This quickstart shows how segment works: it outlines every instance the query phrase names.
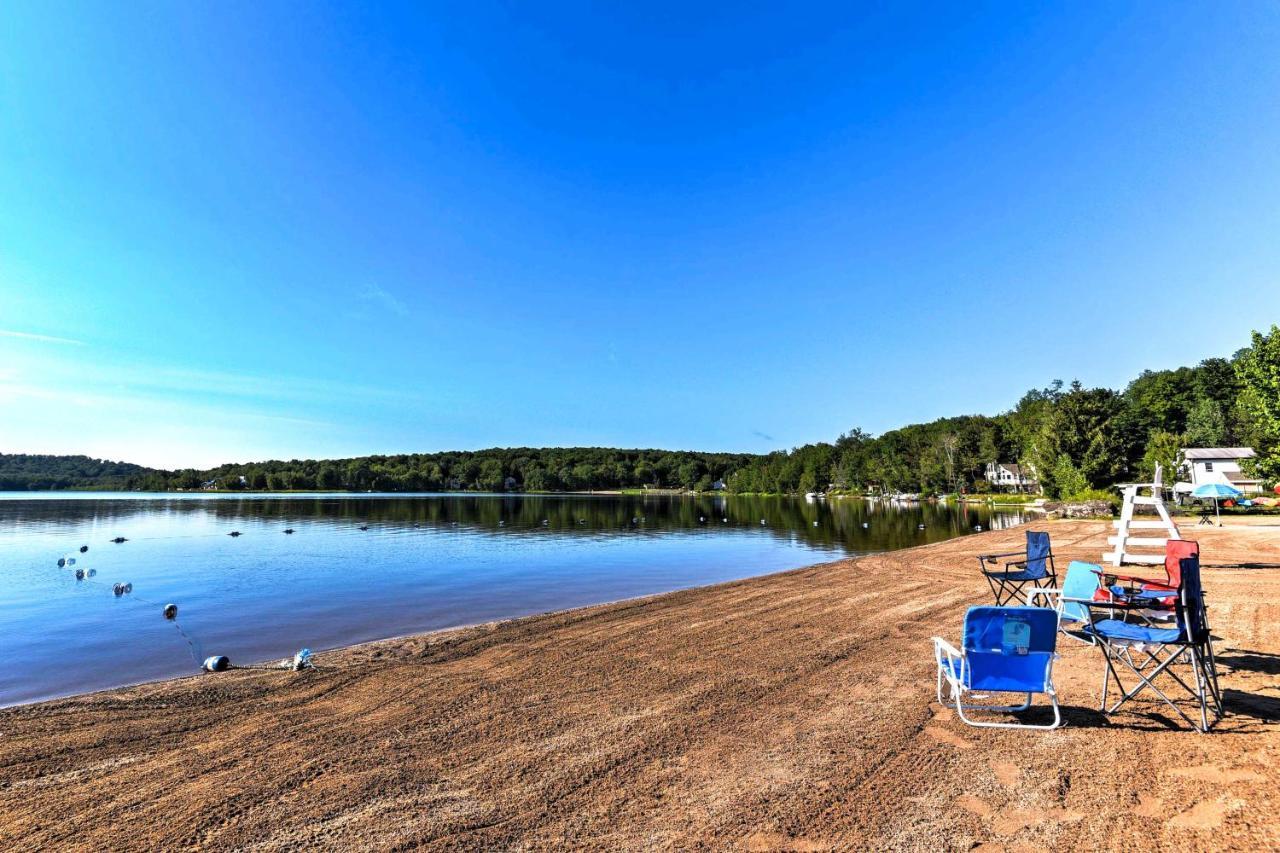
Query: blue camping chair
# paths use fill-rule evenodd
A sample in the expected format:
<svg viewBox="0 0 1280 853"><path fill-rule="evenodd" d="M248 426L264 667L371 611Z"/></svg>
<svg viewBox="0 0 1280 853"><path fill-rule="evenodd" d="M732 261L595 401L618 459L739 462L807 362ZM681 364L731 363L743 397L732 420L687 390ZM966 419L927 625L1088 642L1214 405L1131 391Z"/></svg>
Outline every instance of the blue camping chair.
<svg viewBox="0 0 1280 853"><path fill-rule="evenodd" d="M1151 690L1193 728L1205 733L1224 713L1204 601L1198 553L1179 560L1181 571L1173 627L1159 627L1118 618L1103 618L1095 621L1083 631L1097 639L1105 660L1100 710L1111 714L1144 690ZM1179 705L1155 684L1156 678L1165 674L1198 704L1200 721L1198 725ZM1139 594L1106 603L1089 603L1090 609L1104 608L1119 614L1144 612L1151 602ZM1114 681L1122 696L1110 707L1106 707L1109 682ZM1177 673L1173 665L1184 661L1190 663L1190 671L1184 673L1194 686ZM1127 688L1121 678L1122 671L1136 678L1133 687Z"/></svg>
<svg viewBox="0 0 1280 853"><path fill-rule="evenodd" d="M1026 531L1026 552L1014 552L1003 554L979 555L981 570L988 582L994 596L996 606L1003 606L1016 599L1024 586L1041 587L1056 587L1057 581L1049 534L1042 531ZM997 567L1002 560L1006 561L1002 569ZM1020 559L1007 560L1015 557Z"/></svg>
<svg viewBox="0 0 1280 853"><path fill-rule="evenodd" d="M1073 560L1068 567L1060 588L1035 588L1028 590L1026 597L1028 606L1036 606L1041 598L1046 599L1042 605L1053 608L1058 613L1059 629L1065 635L1091 645L1096 644L1096 638L1082 630L1092 624L1092 613L1086 602L1092 602L1102 580L1102 570L1099 565Z"/></svg>
<svg viewBox="0 0 1280 853"><path fill-rule="evenodd" d="M1041 607L1004 607L978 606L969 608L964 621L962 648L958 650L938 636L933 639L938 670L936 691L939 703L954 706L963 721L971 726L1052 729L1062 725L1051 668L1055 657L1058 616L1055 610ZM1031 706L1032 696L1041 693L1049 695L1053 710L1053 723L1035 725L1017 722L977 721L966 715L966 710L1004 712L1025 710ZM986 693L1025 693L1025 700L1020 705L1003 705L966 702L967 697L983 698ZM943 698L943 682L949 686L949 701Z"/></svg>

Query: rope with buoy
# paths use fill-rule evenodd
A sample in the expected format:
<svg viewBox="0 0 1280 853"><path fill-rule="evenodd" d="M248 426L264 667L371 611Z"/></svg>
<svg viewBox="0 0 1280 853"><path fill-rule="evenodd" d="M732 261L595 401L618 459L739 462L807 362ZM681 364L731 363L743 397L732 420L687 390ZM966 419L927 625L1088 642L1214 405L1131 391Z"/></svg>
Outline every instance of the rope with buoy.
<svg viewBox="0 0 1280 853"><path fill-rule="evenodd" d="M303 647L291 659L287 658L274 665L233 665L226 655L203 656L202 644L184 629L178 618L179 609L177 604L170 602L161 606L161 614L166 621L171 622L187 646L197 668L203 672L210 673L222 672L232 669L290 670L295 672L316 668L311 649ZM160 607L158 603L138 595L134 595L132 582L117 582L109 584L95 579L96 570L77 565L77 558L68 554L56 560L59 568L72 569L77 582L87 583L111 592L117 598L128 597L139 604ZM82 555L88 551L88 545L81 545L79 551ZM115 541L119 542L128 541L118 536Z"/></svg>

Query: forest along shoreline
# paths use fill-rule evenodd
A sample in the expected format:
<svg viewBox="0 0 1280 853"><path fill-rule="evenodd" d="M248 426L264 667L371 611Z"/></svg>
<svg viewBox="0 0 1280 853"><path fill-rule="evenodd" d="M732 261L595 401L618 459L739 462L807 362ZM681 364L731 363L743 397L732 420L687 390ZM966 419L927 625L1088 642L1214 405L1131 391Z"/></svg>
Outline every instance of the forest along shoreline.
<svg viewBox="0 0 1280 853"><path fill-rule="evenodd" d="M1068 726L1051 734L971 729L934 703L931 635L957 639L965 609L989 598L975 555L1018 548L1024 527L658 596L322 653L313 672L245 671L158 683L0 711L0 845L142 848L189 844L221 849L306 844L477 846L690 846L833 849L872 843L898 848L983 843L1129 845L1260 849L1280 844L1272 816L1280 805L1280 572L1216 568L1220 564L1280 562L1280 528L1234 523L1224 528L1188 528L1183 534L1200 540L1228 714L1207 737L1172 725L1147 701L1104 719L1095 709L1100 657L1089 646L1064 646L1054 673ZM1098 559L1110 528L1105 522L1037 522L1051 533L1058 561ZM1142 767L1142 772L1096 773L1099 768Z"/></svg>
<svg viewBox="0 0 1280 853"><path fill-rule="evenodd" d="M1273 487L1280 478L1280 325L1253 332L1249 343L1229 358L1207 358L1195 366L1143 371L1121 391L1055 380L1044 388L1028 390L1011 410L993 416L967 415L908 425L874 436L856 427L833 440L763 453L725 453L589 447L511 448L368 456L342 459L280 460L169 470L79 456L0 454L0 490L87 489L157 491L469 491L523 493L655 488L702 492L723 490L741 494L802 494L835 490L850 493L958 494L995 490L986 479L986 465L1016 463L1035 473L1036 489L1053 499L1078 500L1114 496L1109 488L1119 482L1150 481L1157 465L1174 473L1182 448L1249 447L1257 451L1250 473Z"/></svg>

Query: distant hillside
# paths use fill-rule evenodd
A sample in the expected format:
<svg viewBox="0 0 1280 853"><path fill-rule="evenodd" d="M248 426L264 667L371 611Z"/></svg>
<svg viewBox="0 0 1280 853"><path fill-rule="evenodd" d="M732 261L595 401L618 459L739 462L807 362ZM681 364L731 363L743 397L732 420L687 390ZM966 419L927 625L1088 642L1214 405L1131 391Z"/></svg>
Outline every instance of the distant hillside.
<svg viewBox="0 0 1280 853"><path fill-rule="evenodd" d="M144 480L158 473L152 469L130 463L96 459L81 455L67 456L24 454L0 454L0 489L9 491L85 489L102 490L139 488Z"/></svg>
<svg viewBox="0 0 1280 853"><path fill-rule="evenodd" d="M79 456L0 455L0 490L110 489L160 491L173 490L192 491L204 489L293 491L318 490L371 491L586 491L651 487L709 490L758 457L748 454L580 447L576 448L494 448L489 450L370 456L343 459L271 461L226 464L207 470L187 469L167 471Z"/></svg>

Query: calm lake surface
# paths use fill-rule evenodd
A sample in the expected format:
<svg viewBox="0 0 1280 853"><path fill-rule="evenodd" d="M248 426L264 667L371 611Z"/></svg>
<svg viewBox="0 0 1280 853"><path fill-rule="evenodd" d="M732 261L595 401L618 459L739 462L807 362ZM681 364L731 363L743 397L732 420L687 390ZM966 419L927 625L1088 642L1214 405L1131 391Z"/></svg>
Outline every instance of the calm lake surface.
<svg viewBox="0 0 1280 853"><path fill-rule="evenodd" d="M774 572L849 555L903 548L1022 522L1022 515L966 506L896 506L862 501L732 497L432 495L303 495L271 496L80 493L0 493L0 706L198 672L196 660L218 653L239 664L284 659L304 646L317 650L364 641L603 602ZM180 606L178 621L191 643L161 613L169 601ZM111 585L128 582L134 592L116 597ZM57 560L74 556L75 567L58 568ZM77 581L76 568L94 573Z"/></svg>

